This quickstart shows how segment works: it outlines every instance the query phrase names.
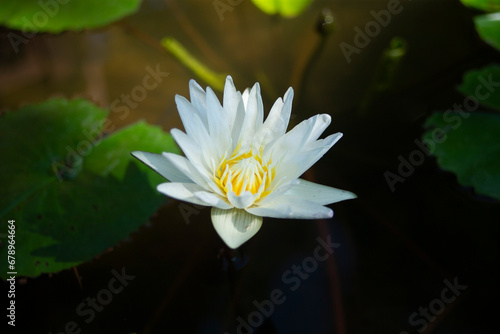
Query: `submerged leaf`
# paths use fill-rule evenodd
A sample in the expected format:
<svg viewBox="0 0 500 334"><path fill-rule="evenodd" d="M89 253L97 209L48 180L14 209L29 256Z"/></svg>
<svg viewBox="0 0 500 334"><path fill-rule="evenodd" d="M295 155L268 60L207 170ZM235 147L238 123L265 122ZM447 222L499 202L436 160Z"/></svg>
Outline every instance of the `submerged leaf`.
<svg viewBox="0 0 500 334"><path fill-rule="evenodd" d="M312 0L275 0L271 1L265 0L251 0L255 5L265 13L270 15L279 14L285 17L292 17L296 16L305 10Z"/></svg>
<svg viewBox="0 0 500 334"><path fill-rule="evenodd" d="M104 138L101 132L107 113L85 100L74 100L55 99L27 106L15 112L9 112L0 118L0 148L4 163L0 164L0 227L5 232L8 219L16 222L16 258L15 271L21 276L36 276L42 273L53 273L89 260L125 238L147 220L165 200L156 192L156 184L164 179L140 164L131 157L130 151L145 147L154 152L169 151L178 152L171 137L159 129L140 122ZM7 258L7 244L3 239L0 248L0 256ZM0 276L4 277L6 270L2 270Z"/></svg>
<svg viewBox="0 0 500 334"><path fill-rule="evenodd" d="M500 50L500 12L485 15L481 15L474 18L476 29L480 37L486 42L498 50Z"/></svg>
<svg viewBox="0 0 500 334"><path fill-rule="evenodd" d="M492 12L496 11L500 11L500 0L461 0L462 3L467 6L475 8L481 10Z"/></svg>
<svg viewBox="0 0 500 334"><path fill-rule="evenodd" d="M78 31L84 29L96 28L110 23L123 17L133 13L138 10L140 4L140 0L56 0L51 1L13 0L0 0L0 24L4 25L10 28L32 33L44 32L57 33L67 30L74 30Z"/></svg>
<svg viewBox="0 0 500 334"><path fill-rule="evenodd" d="M500 66L496 65L490 65L477 70L472 70L467 72L464 76L463 83L458 88L461 93L468 96L473 97L482 104L500 111Z"/></svg>
<svg viewBox="0 0 500 334"><path fill-rule="evenodd" d="M444 113L437 113L429 117L426 122L425 127L429 129L423 136L424 140L435 143L434 154L437 158L438 164L444 169L455 173L461 185L474 187L477 193L489 196L500 200L500 115L475 112L470 114L459 123L451 117L460 117ZM445 133L438 141L434 137L439 128Z"/></svg>
<svg viewBox="0 0 500 334"><path fill-rule="evenodd" d="M200 78L216 90L223 91L225 79L227 74L218 73L210 69L206 66L200 62L179 42L175 38L167 37L162 39L161 43L164 48L168 51L184 65Z"/></svg>

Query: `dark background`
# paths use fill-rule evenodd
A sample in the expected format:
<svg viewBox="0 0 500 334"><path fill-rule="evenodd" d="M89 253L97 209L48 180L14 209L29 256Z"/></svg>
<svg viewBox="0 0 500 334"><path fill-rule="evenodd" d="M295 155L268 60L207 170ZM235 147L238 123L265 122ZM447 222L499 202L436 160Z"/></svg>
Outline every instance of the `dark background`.
<svg viewBox="0 0 500 334"><path fill-rule="evenodd" d="M221 22L211 1L144 1L140 12L107 28L86 32L36 36L16 54L5 37L1 39L0 100L2 110L16 109L20 104L37 102L53 96L84 96L104 107L143 81L146 66L159 67L171 74L123 120L113 113L109 116L119 128L142 118L167 130L181 125L174 103L174 94L188 96L188 82L194 75L171 56L159 50L159 39L172 35L211 69L231 74L239 91L261 81L266 112L290 85L296 89L292 125L317 113L329 113L333 120L325 135L340 131L345 135L304 177L315 182L353 191L360 198L331 205L336 215L329 221L278 220L266 218L260 232L234 253L227 251L211 225L209 209L198 209L169 200L150 221L114 248L73 270L18 280L16 330L20 333L60 333L71 320L85 333L238 333L238 316L245 320L258 308L252 303L270 299L272 291L279 288L287 299L272 310L253 333L415 333L424 326L409 322L409 317L439 300L448 280L468 287L429 322L423 333L494 333L498 325L498 240L500 209L498 203L458 184L454 174L442 171L431 156L391 192L383 173L397 173L400 156L406 158L419 147L413 142L422 136L424 119L435 110L446 110L464 99L455 89L466 71L498 61L499 55L477 37L472 20L475 11L463 7L459 1L402 1L403 10L348 63L338 45L343 42L353 45L356 25L362 29L373 18L369 11L386 9L387 1L316 1L296 19L267 16L247 0L225 13ZM408 48L393 85L364 112L358 110L368 90L383 51L395 35L406 39ZM340 246L293 290L282 278L285 272L314 254L318 239L329 237ZM134 278L87 324L77 311L79 304L107 289L114 271L123 270ZM329 8L335 17L336 31L322 39L314 29L322 8Z"/></svg>

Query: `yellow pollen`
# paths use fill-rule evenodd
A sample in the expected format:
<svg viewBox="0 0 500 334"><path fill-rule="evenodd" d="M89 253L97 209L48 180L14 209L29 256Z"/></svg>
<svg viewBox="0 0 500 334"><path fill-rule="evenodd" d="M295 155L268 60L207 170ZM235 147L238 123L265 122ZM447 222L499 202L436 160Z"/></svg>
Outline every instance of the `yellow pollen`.
<svg viewBox="0 0 500 334"><path fill-rule="evenodd" d="M250 151L241 154L237 148L229 159L223 158L216 171L215 175L215 181L223 191L227 194L230 188L236 195L240 195L242 191L247 191L253 194L257 194L262 184L264 189L260 197L264 197L268 194L267 189L271 183L274 177L274 168L269 168L270 162L264 163L260 154L254 154Z"/></svg>

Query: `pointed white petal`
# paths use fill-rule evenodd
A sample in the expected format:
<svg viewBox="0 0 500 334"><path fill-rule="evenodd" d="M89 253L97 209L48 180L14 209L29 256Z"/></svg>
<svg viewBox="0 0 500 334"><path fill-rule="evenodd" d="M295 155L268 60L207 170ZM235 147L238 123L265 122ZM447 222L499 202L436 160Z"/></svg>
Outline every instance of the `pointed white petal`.
<svg viewBox="0 0 500 334"><path fill-rule="evenodd" d="M196 192L194 195L199 199L204 202L209 204L209 206L218 207L216 208L225 209L230 209L234 207L229 203L228 203L226 198L220 195L214 193L208 192Z"/></svg>
<svg viewBox="0 0 500 334"><path fill-rule="evenodd" d="M232 141L232 146L229 151L233 152L237 145L243 122L245 118L245 106L243 100L242 95L238 90L237 92L232 79L229 75L225 83L223 98L223 107L227 120ZM248 99L248 91L247 93L246 99Z"/></svg>
<svg viewBox="0 0 500 334"><path fill-rule="evenodd" d="M208 127L207 116L206 100L206 96L205 92L199 84L194 80L190 80L189 85L191 103L196 109L201 119L207 128Z"/></svg>
<svg viewBox="0 0 500 334"><path fill-rule="evenodd" d="M296 185L292 187L282 195L288 198L292 197L309 201L322 205L329 204L345 200L357 198L357 196L353 193L348 191L335 188L307 181L302 179L298 179Z"/></svg>
<svg viewBox="0 0 500 334"><path fill-rule="evenodd" d="M199 113L197 109L187 99L180 95L176 95L175 100L178 110L180 116L184 127L186 132L190 136L195 136L198 130L203 127L207 131L207 123L203 122Z"/></svg>
<svg viewBox="0 0 500 334"><path fill-rule="evenodd" d="M314 141L318 139L327 127L330 125L331 121L331 116L327 114L318 114L314 120L313 125L309 135L307 139L306 138L306 143L309 143Z"/></svg>
<svg viewBox="0 0 500 334"><path fill-rule="evenodd" d="M242 94L242 98L245 110L246 110L248 102L248 100L250 93L250 89L248 88L246 88Z"/></svg>
<svg viewBox="0 0 500 334"><path fill-rule="evenodd" d="M172 182L192 182L189 178L181 172L169 161L161 154L156 154L147 152L137 151L130 153L138 159L144 163L158 173L167 179Z"/></svg>
<svg viewBox="0 0 500 334"><path fill-rule="evenodd" d="M192 162L196 163L200 165L206 165L204 153L205 153L199 145L195 143L193 139L183 132L178 129L171 129L171 134L174 139L186 157Z"/></svg>
<svg viewBox="0 0 500 334"><path fill-rule="evenodd" d="M214 206L214 203L221 207L225 208L230 207L228 204L223 201L216 201L214 198L215 195L204 190L205 189L196 184L192 183L176 183L170 182L168 183L163 183L157 186L157 190L162 193L170 197L183 201L189 202L195 204L206 206Z"/></svg>
<svg viewBox="0 0 500 334"><path fill-rule="evenodd" d="M165 153L164 151L163 155L172 165L185 175L193 182L201 186L207 190L218 194L222 195L222 192L219 187L215 184L211 175L204 166L200 165L189 160L182 156L170 153Z"/></svg>
<svg viewBox="0 0 500 334"><path fill-rule="evenodd" d="M260 85L259 83L255 83L250 92L246 109L248 114L249 110L252 115L251 119L254 123L254 128L262 124L264 116L263 101L262 101Z"/></svg>
<svg viewBox="0 0 500 334"><path fill-rule="evenodd" d="M325 114L323 115L316 115L300 123L287 133L278 139L272 144L267 146L264 153L264 157L267 161L272 155L273 160L278 159L280 160L284 157L293 155L301 150L305 145L319 137L329 123L330 117Z"/></svg>
<svg viewBox="0 0 500 334"><path fill-rule="evenodd" d="M291 153L282 158L283 160L277 168L276 175L280 177L286 176L291 180L299 177L320 159L339 139L342 135L334 134L323 139L310 144L308 150L303 150L295 153L289 152Z"/></svg>
<svg viewBox="0 0 500 334"><path fill-rule="evenodd" d="M207 86L207 99L206 99L208 111L207 113L210 137L213 139L213 144L218 152L218 158L221 158L225 151L230 149L229 147L231 140L229 128L228 118L217 97L211 88Z"/></svg>
<svg viewBox="0 0 500 334"><path fill-rule="evenodd" d="M234 249L239 247L257 233L262 224L262 217L255 216L243 210L238 209L223 210L213 207L211 213L212 222L216 231L222 239L230 248Z"/></svg>
<svg viewBox="0 0 500 334"><path fill-rule="evenodd" d="M237 91L235 87L231 76L227 76L224 88L223 99L223 106L228 123L232 131L232 126L237 115L238 105L242 102L241 93ZM244 108L243 111L244 113Z"/></svg>
<svg viewBox="0 0 500 334"><path fill-rule="evenodd" d="M255 136L258 145L266 145L276 140L284 135L288 126L290 117L293 97L293 89L290 87L285 95L285 102L280 98L277 99L272 108L267 118L258 131L257 135Z"/></svg>
<svg viewBox="0 0 500 334"><path fill-rule="evenodd" d="M338 132L338 133L333 134L323 139L321 139L308 143L303 147L303 151L311 150L317 148L326 146L331 145L330 147L334 145L343 137L342 133Z"/></svg>
<svg viewBox="0 0 500 334"><path fill-rule="evenodd" d="M249 144L253 139L257 131L261 126L263 122L263 105L261 96L260 91L260 86L257 82L251 90L248 97L248 100L245 107L245 118L241 130L238 142L245 146L249 145Z"/></svg>
<svg viewBox="0 0 500 334"><path fill-rule="evenodd" d="M171 164L187 177L193 182L201 186L206 189L210 189L205 179L201 174L198 168L195 167L191 161L184 157L173 153L164 152L163 155Z"/></svg>
<svg viewBox="0 0 500 334"><path fill-rule="evenodd" d="M333 217L333 211L329 208L313 202L302 199L299 199L291 197L280 196L273 201L257 206L245 209L248 212L255 215L266 217L300 219L321 219Z"/></svg>
<svg viewBox="0 0 500 334"><path fill-rule="evenodd" d="M298 180L288 181L286 180L289 180L285 177L280 180L276 180L270 185L270 189L272 189L272 192L257 202L256 205L263 205L266 203L271 202L276 198L283 195L289 190L295 186L299 181Z"/></svg>
<svg viewBox="0 0 500 334"><path fill-rule="evenodd" d="M286 133L290 118L291 114L293 97L294 95L293 89L290 87L285 94L283 100L279 99L276 102L273 106L266 121L269 127L273 128L273 133L276 138ZM271 142L271 140L268 140L267 143Z"/></svg>
<svg viewBox="0 0 500 334"><path fill-rule="evenodd" d="M257 196L252 194L251 192L245 191L241 192L239 196L236 195L233 191L229 191L227 195L227 197L231 204L235 207L241 209L243 209L253 204Z"/></svg>

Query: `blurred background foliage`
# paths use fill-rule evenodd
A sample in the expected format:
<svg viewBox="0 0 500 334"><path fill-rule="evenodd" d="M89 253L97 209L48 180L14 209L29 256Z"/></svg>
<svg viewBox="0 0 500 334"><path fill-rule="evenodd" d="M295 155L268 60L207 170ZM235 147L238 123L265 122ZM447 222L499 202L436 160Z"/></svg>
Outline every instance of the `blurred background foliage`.
<svg viewBox="0 0 500 334"><path fill-rule="evenodd" d="M357 333L361 332L488 333L496 326L496 309L489 306L498 297L497 282L500 182L500 69L498 65L500 0L412 1L311 0L243 1L108 0L100 1L68 0L26 1L0 0L0 156L0 257L6 258L7 220L16 219L16 267L19 273L17 300L20 329L61 333L69 321L75 321L84 333L162 333L171 330L193 333L237 333L238 317L245 318L257 309L254 302L268 299L273 288L285 290L287 301L277 306L254 333ZM239 91L260 81L266 110L291 86L296 90L291 126L312 115L327 112L334 118L328 133L344 132L344 138L314 167L304 175L307 179L356 192L358 200L333 205L336 217L329 221L292 221L267 219L260 233L238 251L229 253L213 230L207 210L166 199L154 189L163 179L130 157L130 150L179 152L167 130L182 126L175 107L174 94L188 96L188 81L192 78L221 92L226 74L232 75ZM136 278L88 324L76 310L81 303L106 287L113 271L123 268ZM316 238L331 236L339 246L334 255L301 280L300 288L292 292L281 277L293 265L300 264L317 246ZM432 318L424 329L409 321L414 313L440 296L445 279L468 285L464 294ZM400 11L387 13L397 1ZM346 55L343 43L355 51ZM0 276L6 278L5 260ZM380 26L375 34L368 26Z"/></svg>

